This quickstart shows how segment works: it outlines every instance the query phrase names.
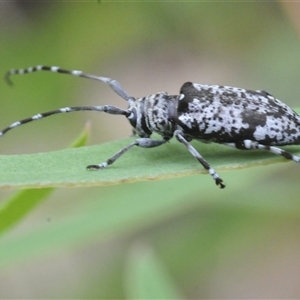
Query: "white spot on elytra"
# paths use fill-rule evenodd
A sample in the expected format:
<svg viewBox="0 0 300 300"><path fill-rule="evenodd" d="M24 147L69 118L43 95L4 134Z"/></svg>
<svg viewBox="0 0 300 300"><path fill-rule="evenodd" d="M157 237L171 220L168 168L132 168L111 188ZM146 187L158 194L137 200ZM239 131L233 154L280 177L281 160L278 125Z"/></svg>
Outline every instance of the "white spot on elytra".
<svg viewBox="0 0 300 300"><path fill-rule="evenodd" d="M250 140L244 140L244 145L246 149L251 149L252 141Z"/></svg>

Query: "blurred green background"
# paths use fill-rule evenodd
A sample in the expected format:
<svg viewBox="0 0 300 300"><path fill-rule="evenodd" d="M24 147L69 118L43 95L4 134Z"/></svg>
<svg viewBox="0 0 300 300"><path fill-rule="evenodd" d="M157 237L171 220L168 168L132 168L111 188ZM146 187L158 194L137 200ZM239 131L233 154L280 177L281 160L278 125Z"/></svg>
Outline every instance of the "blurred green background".
<svg viewBox="0 0 300 300"><path fill-rule="evenodd" d="M58 189L12 230L0 237L0 298L176 298L300 298L300 198L298 192L299 166L291 162L220 173L228 185L225 190L216 189L209 175L203 175L102 187ZM69 69L76 69L117 79L132 96L141 96L162 91L177 94L182 84L187 81L200 83L229 85L268 91L292 107L300 107L298 89L300 78L300 4L289 2L238 2L131 1L37 2L0 2L0 42L1 71L38 65L56 65ZM79 78L45 72L13 77L14 84L12 88L0 81L1 127L5 127L15 121L37 113L65 106L111 104L126 108L125 103L104 84ZM35 153L65 148L79 133L87 119L92 122L92 136L90 144L102 143L129 136L132 130L125 118L93 113L83 113L57 116L16 129L1 139L1 154ZM12 191L2 191L2 204ZM199 151L208 145L198 145Z"/></svg>

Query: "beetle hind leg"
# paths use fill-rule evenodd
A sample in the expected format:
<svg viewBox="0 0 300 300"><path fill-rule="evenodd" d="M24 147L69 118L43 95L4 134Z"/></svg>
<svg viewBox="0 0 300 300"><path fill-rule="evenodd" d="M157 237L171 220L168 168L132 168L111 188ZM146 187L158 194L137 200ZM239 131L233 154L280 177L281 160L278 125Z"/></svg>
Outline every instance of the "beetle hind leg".
<svg viewBox="0 0 300 300"><path fill-rule="evenodd" d="M256 149L265 150L277 155L283 156L284 158L292 160L297 163L300 163L300 157L294 155L287 151L280 148L273 146L265 145L258 143L260 142L249 140L244 140L244 141L237 143L224 143L224 145L235 148L239 149L246 150Z"/></svg>

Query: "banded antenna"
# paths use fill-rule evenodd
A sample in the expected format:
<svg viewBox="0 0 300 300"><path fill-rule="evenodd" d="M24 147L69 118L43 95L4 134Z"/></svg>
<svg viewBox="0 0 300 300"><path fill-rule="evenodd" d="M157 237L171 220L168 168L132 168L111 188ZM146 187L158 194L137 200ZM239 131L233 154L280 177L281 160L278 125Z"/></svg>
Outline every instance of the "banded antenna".
<svg viewBox="0 0 300 300"><path fill-rule="evenodd" d="M10 76L15 75L21 75L33 72L40 71L48 71L66 74L72 75L89 79L99 80L103 82L108 84L112 89L115 92L125 100L130 101L128 100L134 101L134 98L128 95L119 82L113 79L94 75L82 72L83 71L73 70L69 71L56 66L45 66L39 65L35 67L31 67L24 69L12 69L5 74L5 79L8 84L12 85L13 83L10 78ZM130 115L130 111L126 110L110 105L105 105L103 106L86 106L66 107L42 113L37 114L28 118L17 121L0 131L0 137L4 135L8 131L14 128L30 122L38 120L55 114L66 113L81 111L93 111L104 112L110 114L119 115L123 115L127 117Z"/></svg>
<svg viewBox="0 0 300 300"><path fill-rule="evenodd" d="M38 71L48 71L65 74L71 75L79 77L101 81L105 83L109 84L112 90L125 100L128 101L134 97L129 96L127 92L124 89L119 82L113 79L105 77L103 77L91 74L85 73L79 70L69 70L63 69L57 66L48 66L38 65L38 66L26 68L27 69L12 69L5 74L5 78L6 82L10 85L14 85L11 79L9 78L13 75L21 75Z"/></svg>

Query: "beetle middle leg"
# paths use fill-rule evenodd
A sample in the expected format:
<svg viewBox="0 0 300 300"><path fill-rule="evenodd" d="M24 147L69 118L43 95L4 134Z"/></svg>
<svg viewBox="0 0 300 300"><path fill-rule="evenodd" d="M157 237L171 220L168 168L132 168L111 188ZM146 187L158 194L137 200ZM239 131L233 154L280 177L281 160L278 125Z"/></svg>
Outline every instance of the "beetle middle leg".
<svg viewBox="0 0 300 300"><path fill-rule="evenodd" d="M184 135L182 131L180 130L176 130L174 133L174 135L179 142L185 145L194 158L196 158L209 173L213 178L215 181L216 185L217 185L221 188L225 188L225 183L224 185L223 181L215 171L209 164L200 154L184 137Z"/></svg>

